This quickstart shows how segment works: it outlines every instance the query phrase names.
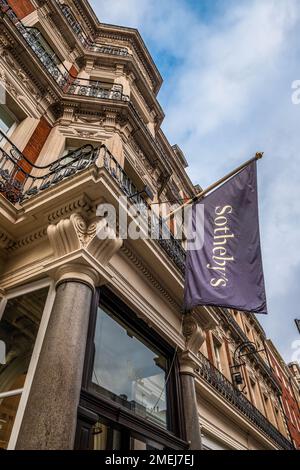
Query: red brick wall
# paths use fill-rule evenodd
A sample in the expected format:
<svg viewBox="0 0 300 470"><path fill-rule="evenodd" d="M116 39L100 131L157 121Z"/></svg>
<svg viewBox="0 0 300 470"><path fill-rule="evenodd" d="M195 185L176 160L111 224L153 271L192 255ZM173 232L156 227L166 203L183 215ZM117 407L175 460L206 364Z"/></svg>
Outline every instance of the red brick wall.
<svg viewBox="0 0 300 470"><path fill-rule="evenodd" d="M209 334L209 332L206 332L206 342L208 357L209 361L213 364L213 357L211 341Z"/></svg>
<svg viewBox="0 0 300 470"><path fill-rule="evenodd" d="M67 93L68 91L68 90L74 81L78 74L78 72L75 66L73 65L72 65L69 71L70 76L68 80L68 82L64 89L64 92Z"/></svg>
<svg viewBox="0 0 300 470"><path fill-rule="evenodd" d="M22 153L30 162L35 163L40 153L42 148L46 141L49 135L52 128L47 122L45 118L41 118L41 119ZM31 173L33 167L24 159L19 161L20 167L24 169L27 173ZM20 183L24 183L26 176L21 170L17 170L13 178Z"/></svg>
<svg viewBox="0 0 300 470"><path fill-rule="evenodd" d="M19 18L20 19L24 18L25 17L29 14L33 12L35 9L30 0L7 0L8 3L14 11Z"/></svg>
<svg viewBox="0 0 300 470"><path fill-rule="evenodd" d="M284 412L286 416L287 425L292 439L293 439L295 447L300 451L300 433L291 418L291 410L293 410L295 418L298 422L298 426L300 426L300 411L296 400L293 394L292 386L290 384L290 390L285 384L288 380L282 369L281 365L272 354L269 354L269 358L275 374L279 380L281 386L282 392L282 396L281 398L283 406ZM285 376L285 381L283 381L283 376ZM275 365L278 369L276 371Z"/></svg>
<svg viewBox="0 0 300 470"><path fill-rule="evenodd" d="M78 73L78 72L75 66L73 65L72 65L69 71L70 75L73 77L77 77Z"/></svg>

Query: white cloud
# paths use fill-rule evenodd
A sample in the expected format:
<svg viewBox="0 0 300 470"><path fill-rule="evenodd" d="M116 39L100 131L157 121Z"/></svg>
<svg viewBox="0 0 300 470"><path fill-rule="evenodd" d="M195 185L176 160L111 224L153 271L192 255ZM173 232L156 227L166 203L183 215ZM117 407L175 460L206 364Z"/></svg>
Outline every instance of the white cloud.
<svg viewBox="0 0 300 470"><path fill-rule="evenodd" d="M300 106L293 105L291 99L293 81L300 78L300 45L299 38L300 16L300 2L296 0L256 0L220 2L221 7L210 22L204 20L199 11L184 0L103 0L92 2L101 21L135 27L139 29L150 48L160 60L164 57L167 64L171 57L175 62L160 95L166 114L164 129L171 142L179 144L185 152L190 165L190 174L195 182L205 186L257 151L264 150L267 156L259 163L259 172L262 239L266 281L271 315L263 321L268 333L289 359L290 345L295 338L295 328L292 321L298 314L295 275L300 272L300 252L298 245L300 238L300 173L299 169L300 135ZM284 336L281 326L284 322Z"/></svg>

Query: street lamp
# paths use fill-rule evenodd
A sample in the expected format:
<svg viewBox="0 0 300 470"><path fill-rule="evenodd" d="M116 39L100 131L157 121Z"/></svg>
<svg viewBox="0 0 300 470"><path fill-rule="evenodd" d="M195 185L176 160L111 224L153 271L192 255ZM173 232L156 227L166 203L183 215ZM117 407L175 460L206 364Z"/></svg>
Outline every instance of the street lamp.
<svg viewBox="0 0 300 470"><path fill-rule="evenodd" d="M240 392L242 393L246 387L241 370L241 367L246 364L244 358L247 356L259 353L260 352L265 351L265 349L257 350L257 347L255 343L247 341L238 345L234 352L233 357L233 365L230 367L233 384L237 387L244 384L244 386Z"/></svg>

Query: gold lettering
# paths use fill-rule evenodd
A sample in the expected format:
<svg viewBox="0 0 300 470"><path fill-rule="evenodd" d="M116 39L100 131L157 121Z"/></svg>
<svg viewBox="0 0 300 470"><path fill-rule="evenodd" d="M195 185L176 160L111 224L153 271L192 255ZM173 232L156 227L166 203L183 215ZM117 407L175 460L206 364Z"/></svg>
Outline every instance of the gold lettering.
<svg viewBox="0 0 300 470"><path fill-rule="evenodd" d="M232 206L227 205L223 207L217 206L215 210L216 215L223 215L227 213L229 214L232 213Z"/></svg>
<svg viewBox="0 0 300 470"><path fill-rule="evenodd" d="M214 278L212 279L211 279L210 283L212 287L226 287L227 283L225 279L220 278L218 279Z"/></svg>

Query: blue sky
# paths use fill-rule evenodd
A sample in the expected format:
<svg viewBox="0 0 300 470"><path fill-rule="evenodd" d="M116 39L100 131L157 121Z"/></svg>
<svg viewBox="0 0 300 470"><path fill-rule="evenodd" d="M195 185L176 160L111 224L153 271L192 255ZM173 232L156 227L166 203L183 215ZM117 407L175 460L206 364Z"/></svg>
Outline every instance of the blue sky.
<svg viewBox="0 0 300 470"><path fill-rule="evenodd" d="M183 150L189 163L189 173L193 181L204 187L259 151L265 151L265 158L258 163L259 181L260 224L269 313L268 317L259 317L265 329L287 361L300 359L300 339L293 320L300 317L298 296L300 269L300 157L300 106L292 104L292 82L300 78L300 0L92 0L91 3L100 21L138 28L164 78L164 82L158 98L167 116L162 127L172 144L177 143Z"/></svg>

